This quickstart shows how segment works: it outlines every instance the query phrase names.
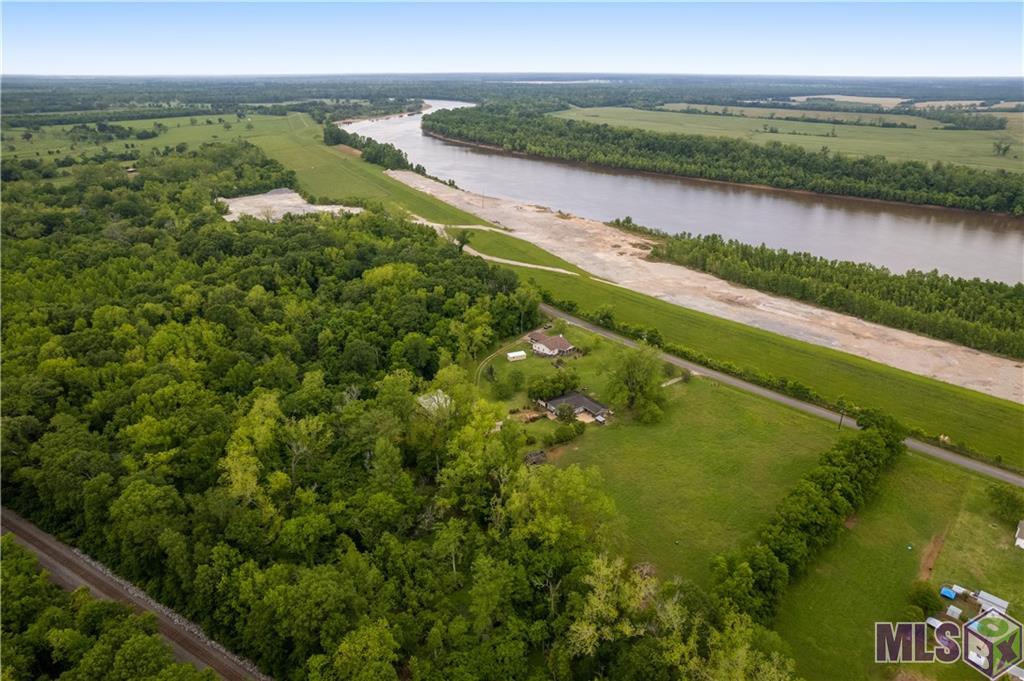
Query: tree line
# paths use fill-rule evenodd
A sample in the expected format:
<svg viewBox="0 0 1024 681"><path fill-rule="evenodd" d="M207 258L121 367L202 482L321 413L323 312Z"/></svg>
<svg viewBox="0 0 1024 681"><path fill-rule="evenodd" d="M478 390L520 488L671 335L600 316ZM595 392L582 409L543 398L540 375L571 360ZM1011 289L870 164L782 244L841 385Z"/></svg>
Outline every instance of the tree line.
<svg viewBox="0 0 1024 681"><path fill-rule="evenodd" d="M313 681L415 679L789 679L793 672L775 637L728 603L690 584L661 581L608 552L606 527L613 510L591 470L523 465L524 427L481 398L465 367L538 322L537 296L510 272L465 255L428 229L373 210L347 217L322 214L287 217L274 225L251 217L226 223L214 198L294 185L294 176L249 144L222 142L179 153L142 155L129 175L116 162L82 162L66 183L27 179L4 182L3 502L101 561L277 678Z"/></svg>
<svg viewBox="0 0 1024 681"><path fill-rule="evenodd" d="M757 543L740 551L716 558L714 564L715 592L761 623L771 623L789 584L805 573L815 558L836 540L845 520L874 495L884 474L905 450L902 442L907 432L892 419L876 412L861 412L857 421L864 431L856 436L844 439L826 452L817 464L779 504L774 514L762 529Z"/></svg>
<svg viewBox="0 0 1024 681"><path fill-rule="evenodd" d="M796 102L792 98L803 96L825 96L837 93L876 97L895 97L921 102L957 99L992 102L1020 100L1021 82L1020 78L836 78L773 76L591 74L581 83L579 74L521 75L517 74L386 75L233 77L210 79L187 78L109 77L84 79L31 76L9 76L5 79L4 116L30 112L64 112L137 107L158 108L172 105L226 107L255 102L281 103L322 99L435 98L471 101L554 98L578 106L657 106L673 102L752 106L785 104L798 107L877 111L881 108L871 103L830 101Z"/></svg>
<svg viewBox="0 0 1024 681"><path fill-rule="evenodd" d="M134 614L129 607L118 603L93 599L85 587L67 594L47 578L33 556L14 542L10 535L4 535L0 541L0 566L3 603L2 628L5 679L61 679L65 681L132 681L145 678L154 681L215 681L216 675L210 670L200 671L190 665L174 663L170 646L157 634L156 619L150 614Z"/></svg>
<svg viewBox="0 0 1024 681"><path fill-rule="evenodd" d="M658 111L669 111L678 113L745 118L775 120L795 122L868 127L916 129L918 125L902 121L893 121L880 116L876 118L863 118L859 117L855 119L836 117L810 116L806 114L797 115L779 114L774 110L765 115L749 115L742 109L735 111L730 111L728 106L718 109L709 109L706 104L703 108L691 105L683 107L674 107L670 108L660 107L651 110Z"/></svg>
<svg viewBox="0 0 1024 681"><path fill-rule="evenodd" d="M935 271L921 272L914 270L899 275L872 264L832 260L806 253L750 245L716 235L668 234L637 227L629 217L609 223L618 227L654 234L657 238L650 256L709 273L723 279L759 290L781 295L889 326L947 340L977 349L1024 359L1024 283L1009 284L987 280L958 278Z"/></svg>
<svg viewBox="0 0 1024 681"><path fill-rule="evenodd" d="M325 144L331 146L342 144L361 151L361 159L388 169L411 170L420 174L426 174L425 168L419 164L411 164L405 152L390 143L381 143L371 138L347 131L328 121L324 126L323 137Z"/></svg>
<svg viewBox="0 0 1024 681"><path fill-rule="evenodd" d="M612 167L831 194L1024 215L1024 174L1001 170L989 171L938 162L931 165L915 161L890 162L881 156L853 157L830 151L825 145L818 152L776 142L757 144L745 140L697 135L660 133L546 116L543 108L524 102L507 104L437 111L424 117L423 129L436 135L498 147L511 152Z"/></svg>

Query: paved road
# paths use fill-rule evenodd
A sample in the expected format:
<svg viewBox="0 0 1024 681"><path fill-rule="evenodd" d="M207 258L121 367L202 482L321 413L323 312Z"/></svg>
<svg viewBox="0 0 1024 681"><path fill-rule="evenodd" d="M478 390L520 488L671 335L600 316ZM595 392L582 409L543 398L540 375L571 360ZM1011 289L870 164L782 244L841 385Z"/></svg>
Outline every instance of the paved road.
<svg viewBox="0 0 1024 681"><path fill-rule="evenodd" d="M83 586L87 586L93 596L100 599L122 602L139 611L150 611L156 616L158 630L170 644L176 659L203 668L209 668L228 681L270 681L269 677L254 672L254 667L221 648L199 633L194 624L190 627L184 624L185 620L154 604L123 581L105 572L94 563L9 509L3 507L0 519L3 533L11 533L16 542L36 555L42 568L48 571L52 580L61 587L71 590Z"/></svg>
<svg viewBox="0 0 1024 681"><path fill-rule="evenodd" d="M836 412L782 394L727 374L694 363L663 352L662 359L674 365L688 369L694 373L790 407L850 428L857 428L856 421L848 416L842 417ZM905 443L910 450L938 459L991 478L1024 488L1024 476L912 438L906 438ZM546 304L541 304L541 311L553 317L558 317L569 323L630 347L639 347L639 343L629 338L612 332Z"/></svg>

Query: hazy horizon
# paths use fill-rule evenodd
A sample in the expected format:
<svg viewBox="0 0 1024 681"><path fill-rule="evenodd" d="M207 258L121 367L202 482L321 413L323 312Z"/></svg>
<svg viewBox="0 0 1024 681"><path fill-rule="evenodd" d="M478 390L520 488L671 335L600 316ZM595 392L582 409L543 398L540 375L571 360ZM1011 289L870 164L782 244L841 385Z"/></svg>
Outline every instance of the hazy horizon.
<svg viewBox="0 0 1024 681"><path fill-rule="evenodd" d="M842 78L1018 78L1024 76L1022 61L1024 8L1020 3L789 3L652 4L574 3L567 4L385 3L379 4L279 3L14 3L3 3L3 75L106 77L213 77L365 75L555 74L760 76Z"/></svg>

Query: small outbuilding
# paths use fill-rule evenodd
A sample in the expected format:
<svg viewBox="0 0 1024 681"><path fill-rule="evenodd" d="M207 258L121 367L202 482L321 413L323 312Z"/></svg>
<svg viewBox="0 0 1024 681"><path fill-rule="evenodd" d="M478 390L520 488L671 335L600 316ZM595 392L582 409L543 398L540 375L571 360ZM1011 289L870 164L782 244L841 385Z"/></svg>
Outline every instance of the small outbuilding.
<svg viewBox="0 0 1024 681"><path fill-rule="evenodd" d="M955 600L957 596L956 592L952 588L943 586L940 590L940 594L941 596L950 600Z"/></svg>
<svg viewBox="0 0 1024 681"><path fill-rule="evenodd" d="M1015 538L1015 545L1019 548L1024 549L1024 520L1021 520L1017 527Z"/></svg>
<svg viewBox="0 0 1024 681"><path fill-rule="evenodd" d="M946 610L946 614L950 617L955 619L959 619L962 613L962 609L952 605L950 605Z"/></svg>
<svg viewBox="0 0 1024 681"><path fill-rule="evenodd" d="M975 597L981 608L982 612L989 610L995 610L1005 614L1009 606L1009 602L984 591L979 591Z"/></svg>
<svg viewBox="0 0 1024 681"><path fill-rule="evenodd" d="M514 351L506 353L507 361L512 362L521 361L527 359L527 353L521 350L519 351Z"/></svg>

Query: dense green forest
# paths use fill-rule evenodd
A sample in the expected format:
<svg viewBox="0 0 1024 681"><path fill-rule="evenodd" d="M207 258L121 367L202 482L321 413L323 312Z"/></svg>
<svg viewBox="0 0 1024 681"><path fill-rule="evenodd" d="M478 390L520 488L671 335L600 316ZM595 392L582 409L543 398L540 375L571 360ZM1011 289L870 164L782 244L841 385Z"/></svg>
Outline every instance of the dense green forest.
<svg viewBox="0 0 1024 681"><path fill-rule="evenodd" d="M577 106L657 106L672 102L754 105L770 101L784 102L795 107L833 108L847 110L878 111L877 104L817 100L810 103L793 102L792 97L837 94L878 97L897 97L915 101L962 99L992 102L1021 100L1021 78L840 78L760 76L603 74L511 74L381 75L178 78L115 77L99 78L4 76L3 114L84 111L133 107L211 106L226 111L239 104L296 102L319 99L443 98L480 102L487 100L554 98Z"/></svg>
<svg viewBox="0 0 1024 681"><path fill-rule="evenodd" d="M189 665L174 663L169 645L156 633L156 619L151 615L135 615L126 605L93 599L87 589L79 589L69 594L51 582L40 570L34 557L5 535L0 541L0 581L3 604L2 620L3 678L7 681L20 679L78 681L135 681L142 678L157 681L215 681L217 675L208 670L202 672Z"/></svg>
<svg viewBox="0 0 1024 681"><path fill-rule="evenodd" d="M792 673L777 638L723 599L686 583L663 582L607 553L603 538L613 510L590 470L523 465L523 427L480 398L463 367L538 321L537 294L519 284L514 274L460 253L431 230L372 210L354 216L306 215L271 224L248 217L228 224L213 199L295 184L292 174L244 142L141 156L130 174L117 161L82 163L59 185L34 178L5 182L3 196L3 501L129 579L280 679L787 679ZM5 597L5 634L12 601Z"/></svg>
<svg viewBox="0 0 1024 681"><path fill-rule="evenodd" d="M186 107L178 106L147 106L122 109L103 109L49 113L29 113L3 116L3 128L25 128L36 130L44 126L61 125L86 125L90 124L107 125L109 120L119 121L188 116L201 117L222 114L234 115L240 120L250 114L286 116L288 112L300 111L309 114L319 122L370 117L418 111L423 107L420 99L399 99L392 97L383 97L371 100L347 100L335 97L277 104L256 104L244 102L225 104Z"/></svg>
<svg viewBox="0 0 1024 681"><path fill-rule="evenodd" d="M658 238L650 256L713 274L723 279L759 290L783 295L889 326L948 340L982 350L1024 359L1024 285L953 277L936 271L893 274L888 269L865 263L831 260L809 254L746 244L716 235L666 234L637 227L629 218L609 223L622 228L655 234Z"/></svg>
<svg viewBox="0 0 1024 681"><path fill-rule="evenodd" d="M445 137L499 147L505 151L605 166L824 193L1024 215L1024 174L1001 171L985 171L963 166L937 163L933 165L913 161L891 162L880 156L856 158L832 152L825 145L818 153L776 142L763 145L737 139L680 134L667 134L557 118L543 114L547 107L526 102L437 111L424 117L423 130Z"/></svg>

